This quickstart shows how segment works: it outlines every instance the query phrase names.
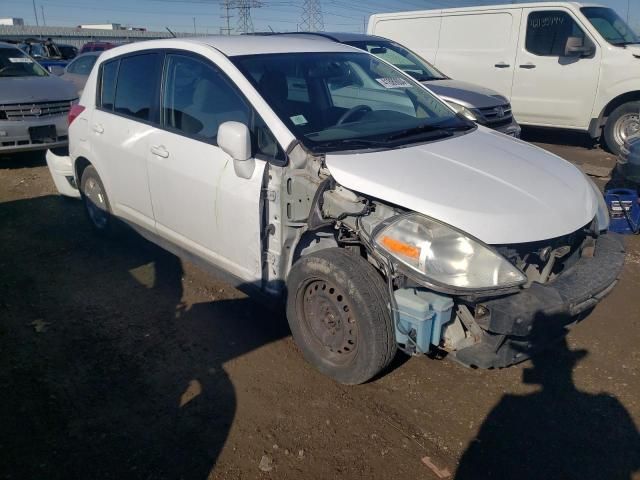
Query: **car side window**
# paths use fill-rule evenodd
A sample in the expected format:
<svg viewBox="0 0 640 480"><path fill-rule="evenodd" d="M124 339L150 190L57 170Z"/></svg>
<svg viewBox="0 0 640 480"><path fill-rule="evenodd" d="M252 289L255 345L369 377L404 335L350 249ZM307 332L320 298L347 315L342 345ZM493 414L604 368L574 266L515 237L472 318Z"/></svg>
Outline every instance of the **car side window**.
<svg viewBox="0 0 640 480"><path fill-rule="evenodd" d="M89 75L97 57L92 55L87 56L79 58L70 64L68 68L68 73L76 74L81 75Z"/></svg>
<svg viewBox="0 0 640 480"><path fill-rule="evenodd" d="M116 61L105 62L102 66L101 70L98 106L106 110L113 110L115 94L116 80L120 60L114 60Z"/></svg>
<svg viewBox="0 0 640 480"><path fill-rule="evenodd" d="M560 57L565 56L565 47L569 37L576 37L582 39L582 42L588 41L584 32L572 17L567 13L563 11L540 11L530 13L528 17L525 47L527 51L535 55L544 56Z"/></svg>
<svg viewBox="0 0 640 480"><path fill-rule="evenodd" d="M161 72L161 55L157 53L147 53L138 55L121 58L116 87L114 109L116 113L142 120L151 121L156 97L156 82Z"/></svg>
<svg viewBox="0 0 640 480"><path fill-rule="evenodd" d="M211 64L189 56L170 53L167 57L162 106L163 124L167 127L201 138L206 141L215 143L218 127L226 121L237 121L249 126L251 109L246 102L220 71Z"/></svg>

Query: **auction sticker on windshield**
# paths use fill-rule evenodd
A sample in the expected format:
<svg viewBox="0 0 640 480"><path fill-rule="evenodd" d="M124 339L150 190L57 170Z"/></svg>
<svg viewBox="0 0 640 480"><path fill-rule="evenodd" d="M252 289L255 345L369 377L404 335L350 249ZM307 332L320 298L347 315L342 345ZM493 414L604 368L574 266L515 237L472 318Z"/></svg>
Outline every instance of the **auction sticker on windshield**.
<svg viewBox="0 0 640 480"><path fill-rule="evenodd" d="M306 125L308 123L304 115L298 114L300 115L291 116L290 119L296 126L302 125Z"/></svg>
<svg viewBox="0 0 640 480"><path fill-rule="evenodd" d="M34 61L27 57L15 57L7 59L12 63L34 63L32 62Z"/></svg>
<svg viewBox="0 0 640 480"><path fill-rule="evenodd" d="M413 86L404 79L400 77L388 77L386 78L376 78L376 81L384 87L387 88L410 88Z"/></svg>

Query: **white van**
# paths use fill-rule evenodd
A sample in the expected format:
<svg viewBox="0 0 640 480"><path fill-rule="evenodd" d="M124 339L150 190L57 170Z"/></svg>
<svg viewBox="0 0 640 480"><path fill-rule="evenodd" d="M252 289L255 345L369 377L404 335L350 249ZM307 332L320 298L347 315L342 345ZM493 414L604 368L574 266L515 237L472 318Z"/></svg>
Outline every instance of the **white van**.
<svg viewBox="0 0 640 480"><path fill-rule="evenodd" d="M366 51L338 43L287 37L224 36L199 39L140 42L103 52L92 70L79 103L70 110L70 156L46 155L59 192L83 199L89 221L98 233L110 233L123 220L154 242L232 280L237 285L287 302L287 316L294 338L306 358L321 371L344 383L362 383L391 362L398 346L413 355L441 349L464 364L480 367L502 367L518 362L565 333L565 326L582 319L614 287L625 258L619 239L606 232L609 221L606 205L596 186L573 165L541 149L474 123L457 113L416 80Z"/></svg>
<svg viewBox="0 0 640 480"><path fill-rule="evenodd" d="M424 57L453 78L471 81L495 89L511 101L516 118L520 124L588 131L594 139L603 135L607 145L614 153L618 153L626 138L640 131L640 39L611 8L570 2L548 2L380 14L372 15L368 27L368 33L384 36L402 43Z"/></svg>

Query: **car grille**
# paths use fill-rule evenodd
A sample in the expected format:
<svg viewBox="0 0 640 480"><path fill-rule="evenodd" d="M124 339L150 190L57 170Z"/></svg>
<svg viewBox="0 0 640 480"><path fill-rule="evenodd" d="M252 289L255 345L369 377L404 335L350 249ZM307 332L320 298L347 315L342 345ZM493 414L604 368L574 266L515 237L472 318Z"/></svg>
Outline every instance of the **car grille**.
<svg viewBox="0 0 640 480"><path fill-rule="evenodd" d="M512 109L510 103L493 107L479 108L476 110L483 116L483 124L492 127L496 127L509 124L512 122Z"/></svg>
<svg viewBox="0 0 640 480"><path fill-rule="evenodd" d="M8 104L0 105L0 120L17 121L63 115L67 115L74 100L67 101L44 102L13 104Z"/></svg>

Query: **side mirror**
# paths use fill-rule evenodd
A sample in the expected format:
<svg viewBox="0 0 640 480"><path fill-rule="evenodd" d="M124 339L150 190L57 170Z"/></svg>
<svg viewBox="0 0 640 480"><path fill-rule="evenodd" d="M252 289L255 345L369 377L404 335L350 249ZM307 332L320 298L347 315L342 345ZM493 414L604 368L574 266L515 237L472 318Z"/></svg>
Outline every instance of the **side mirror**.
<svg viewBox="0 0 640 480"><path fill-rule="evenodd" d="M565 57L589 57L595 53L595 47L587 41L580 37L568 37L565 47Z"/></svg>
<svg viewBox="0 0 640 480"><path fill-rule="evenodd" d="M234 160L234 170L239 177L247 179L251 178L255 169L255 160L252 156L251 141L250 133L248 127L243 123L232 121L228 121L221 124L218 128L217 139L218 146Z"/></svg>
<svg viewBox="0 0 640 480"><path fill-rule="evenodd" d="M49 71L54 75L61 76L65 71L66 70L62 67L58 65L54 65L49 67Z"/></svg>

